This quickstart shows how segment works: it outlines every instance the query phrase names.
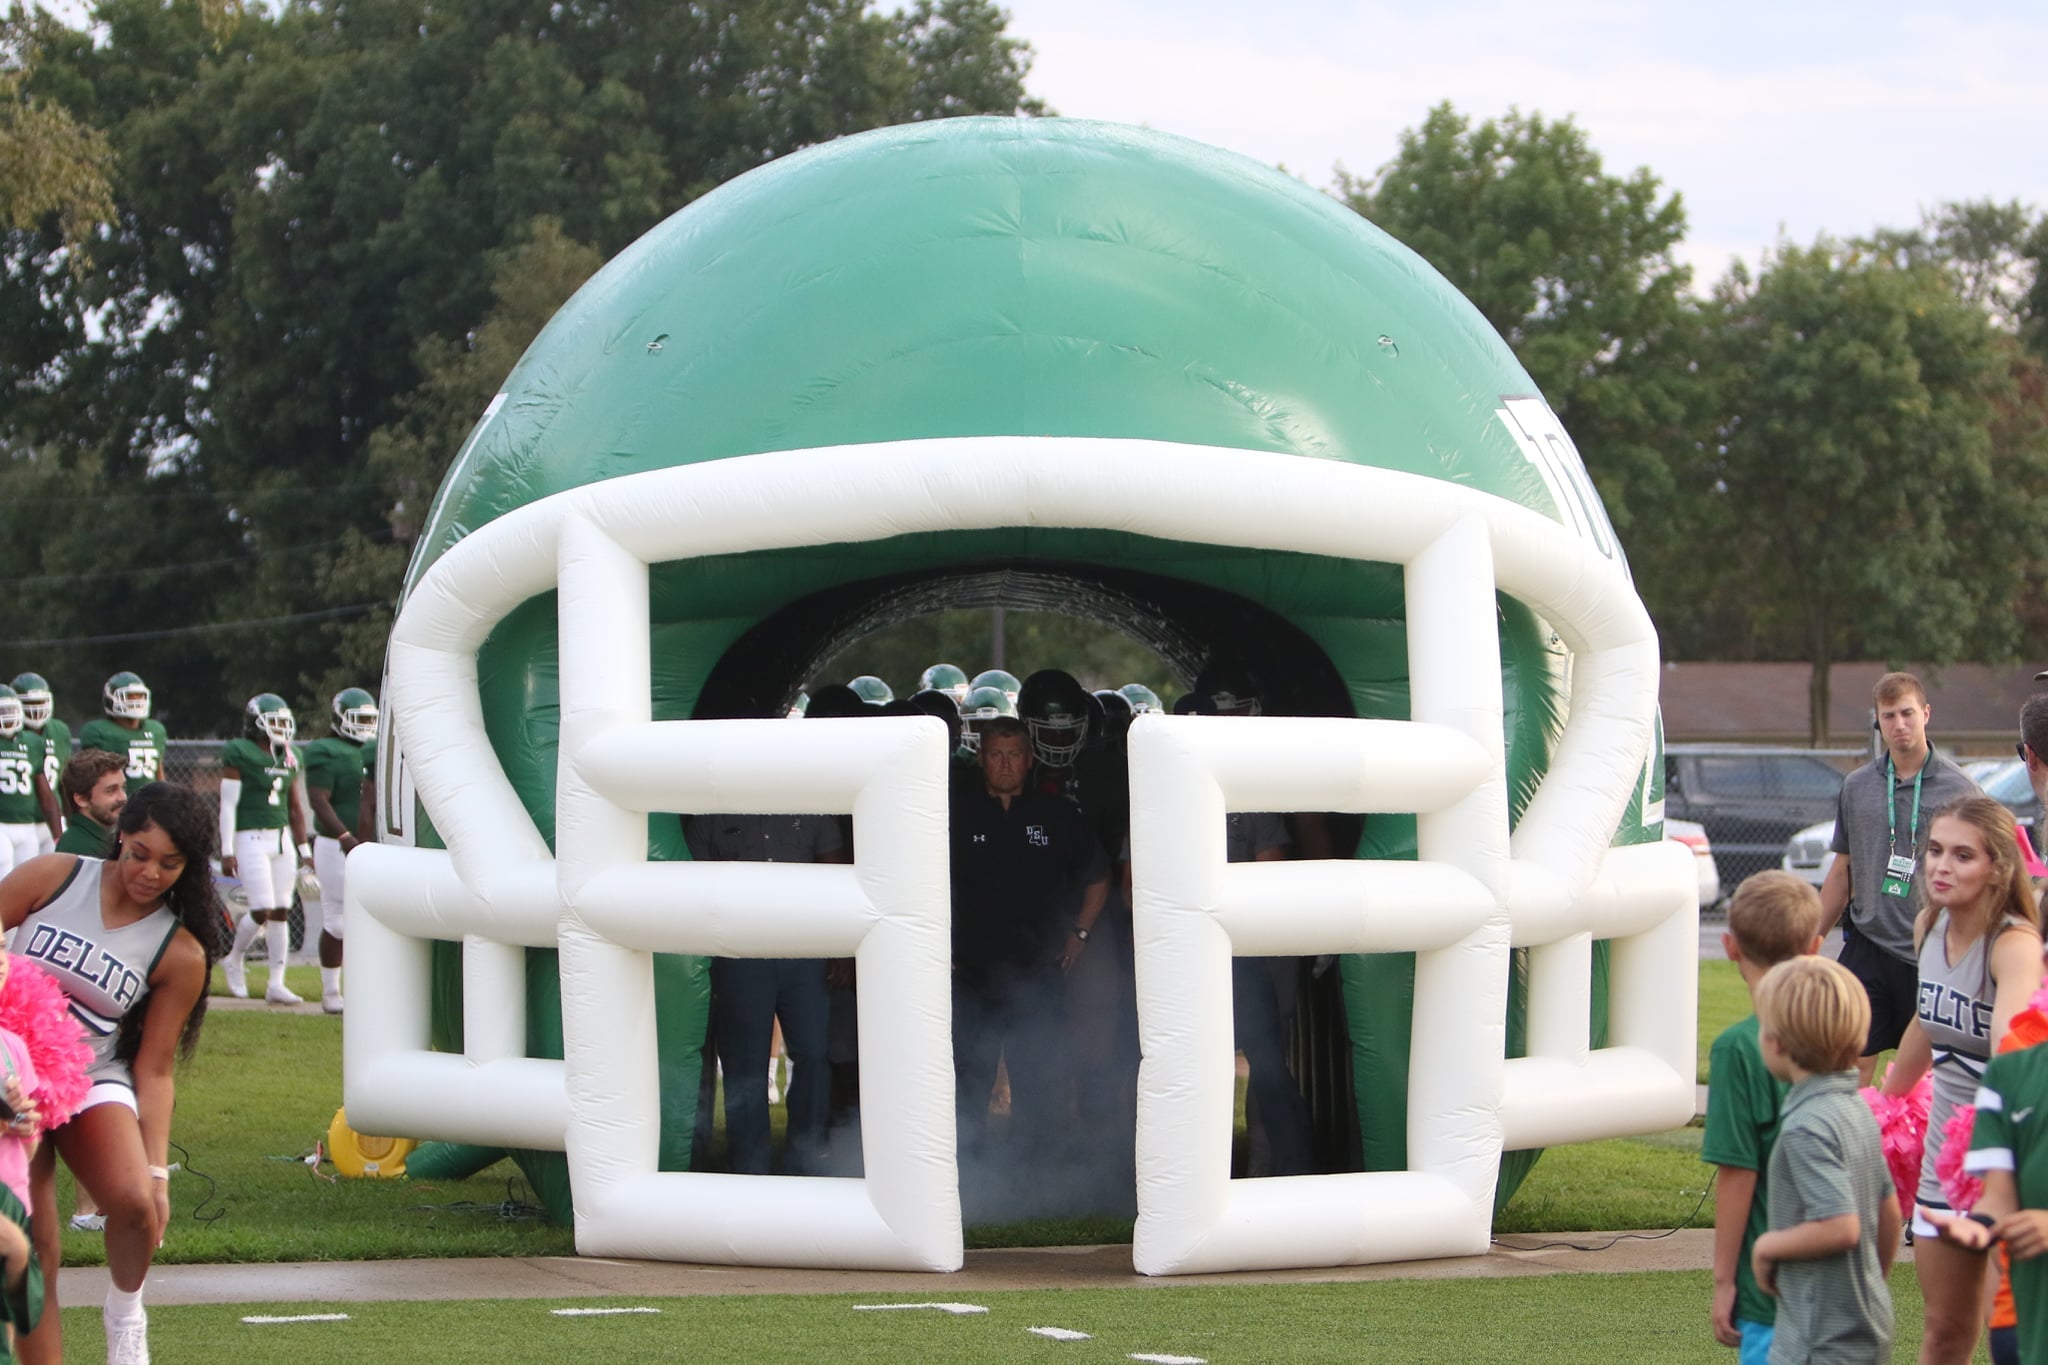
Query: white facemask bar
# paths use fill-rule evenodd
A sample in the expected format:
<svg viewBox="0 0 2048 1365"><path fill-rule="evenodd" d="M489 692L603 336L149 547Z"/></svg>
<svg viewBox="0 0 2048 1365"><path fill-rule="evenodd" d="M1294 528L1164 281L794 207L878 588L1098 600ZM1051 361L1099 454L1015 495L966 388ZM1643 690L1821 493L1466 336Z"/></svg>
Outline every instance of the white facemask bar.
<svg viewBox="0 0 2048 1365"><path fill-rule="evenodd" d="M1239 952L1418 950L1417 1010L1450 1027L1416 1039L1409 1102L1411 1172L1239 1184L1302 1190L1252 1199L1253 1243L1231 1254L1274 1265L1483 1250L1500 1150L1682 1124L1693 1107L1694 884L1689 857L1608 848L1649 752L1657 679L1656 637L1619 564L1543 515L1462 486L1338 461L1141 441L980 437L768 454L650 472L575 489L510 512L467 535L423 575L394 626L386 706L420 797L449 851L369 847L356 853L346 894L367 925L379 999L347 1016L346 1102L370 1129L569 1151L581 1251L721 1261L952 1268L961 1254L949 1089L944 1021L946 934L943 727L915 717L849 726L649 721L647 565L680 558L1018 525L1107 529L1174 540L1397 563L1407 568L1414 722L1148 717L1132 729L1132 773L1146 1065L1187 1066L1206 1107L1230 1089L1209 1034L1169 1036L1175 996ZM650 950L823 957L856 945L862 968L865 1181L794 1181L657 1173ZM1352 892L1393 877L1400 913L1362 923L1356 895L1312 897L1262 931L1215 899L1201 917L1153 853L1165 805L1141 814L1142 797L1218 759L1200 742L1172 762L1140 735L1227 732L1221 743L1256 745L1301 724L1329 731L1278 762L1189 783L1204 820L1225 810L1406 809L1422 812L1422 864L1326 863ZM489 749L476 684L476 650L504 614L560 584L562 724L554 858ZM1543 784L1508 838L1493 591L1524 601L1575 651L1571 716ZM853 811L861 860L852 869L645 863L644 811ZM1197 1148L1228 1137L1227 1117L1187 1147L1188 1113L1161 1114L1151 1081L1140 1121L1140 1269L1202 1269L1190 1247L1240 1195ZM560 945L569 1065L524 1058L523 946ZM1347 1193L1336 1223L1286 1249L1270 1230L1354 1182L1408 1182L1389 1214L1455 1212L1432 1252ZM436 937L465 942L465 1056L428 1052L426 947ZM1416 768L1316 779L1315 754L1348 754L1389 725L1412 729ZM1528 1058L1506 1062L1502 1029L1510 943L1537 945ZM1590 941L1615 936L1614 1048L1589 1052ZM1448 757L1468 776L1473 752L1487 756L1470 789L1419 791L1411 784ZM1162 976L1186 933L1199 941L1204 974ZM1222 820L1194 867L1221 870ZM779 731L805 762L770 763ZM1259 866L1276 886L1310 864ZM635 916L658 885L660 924ZM1440 591L1460 623L1436 627ZM738 919L736 906L791 908Z"/></svg>

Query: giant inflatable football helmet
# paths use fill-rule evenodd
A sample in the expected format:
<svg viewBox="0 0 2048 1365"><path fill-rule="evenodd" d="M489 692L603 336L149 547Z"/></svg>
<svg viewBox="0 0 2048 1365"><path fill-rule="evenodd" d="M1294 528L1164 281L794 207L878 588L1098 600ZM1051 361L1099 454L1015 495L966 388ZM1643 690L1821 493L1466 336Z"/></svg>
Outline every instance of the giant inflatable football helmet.
<svg viewBox="0 0 2048 1365"><path fill-rule="evenodd" d="M925 609L1002 603L1092 613L1156 649L1184 678L1217 653L1254 662L1266 683L1257 717L1139 715L1128 734L1141 1041L1135 1265L1148 1274L1482 1253L1496 1199L1541 1146L1680 1126L1694 1110L1695 887L1687 854L1662 842L1656 639L1572 442L1502 341L1428 265L1335 201L1254 162L1149 131L1074 121L962 119L882 130L786 157L701 198L608 264L550 322L469 434L421 536L389 650L382 845L358 849L347 877L353 970L383 997L347 1014L346 1105L357 1128L565 1154L542 1189L572 1208L582 1252L730 1262L953 1268L962 1260L949 1045L945 728L931 716L768 721L850 636ZM707 955L858 958L864 1178L820 1180L687 1174ZM1348 1104L1363 1170L1281 1180L1230 1180L1231 955L1340 955L1348 1049L1320 1104ZM687 862L676 816L711 811L851 813L858 860L847 866ZM1222 851L1228 811L1315 811L1364 816L1355 859L1228 865Z"/></svg>

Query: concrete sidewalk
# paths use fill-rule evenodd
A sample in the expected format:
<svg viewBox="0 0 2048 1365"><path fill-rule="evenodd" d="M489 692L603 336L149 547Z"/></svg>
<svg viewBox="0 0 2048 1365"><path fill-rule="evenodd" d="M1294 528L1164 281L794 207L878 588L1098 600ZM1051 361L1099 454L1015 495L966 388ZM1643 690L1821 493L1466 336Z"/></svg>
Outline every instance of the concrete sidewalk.
<svg viewBox="0 0 2048 1365"><path fill-rule="evenodd" d="M1172 1277L1145 1277L1132 1272L1129 1246L969 1251L964 1269L951 1275L709 1266L577 1257L443 1259L402 1261L158 1266L150 1272L147 1297L151 1305L283 1302L310 1304L384 1301L835 1293L940 1296L953 1299L1006 1289L1161 1288L1195 1284L1278 1284L1521 1277L1569 1273L1706 1270L1711 1268L1712 1229L1688 1229L1673 1233L1521 1234L1503 1237L1489 1255L1380 1265ZM72 1305L102 1302L108 1285L103 1268L81 1267L62 1271L60 1300Z"/></svg>

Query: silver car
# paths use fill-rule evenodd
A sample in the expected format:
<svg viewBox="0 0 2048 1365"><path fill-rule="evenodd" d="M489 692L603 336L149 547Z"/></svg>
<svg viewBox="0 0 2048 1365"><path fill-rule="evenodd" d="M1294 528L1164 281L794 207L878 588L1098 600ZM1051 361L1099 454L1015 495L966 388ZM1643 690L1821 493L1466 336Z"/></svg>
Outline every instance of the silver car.
<svg viewBox="0 0 2048 1365"><path fill-rule="evenodd" d="M1781 862L1782 869L1805 879L1817 888L1822 885L1836 855L1830 848L1836 821L1830 819L1799 830L1789 840Z"/></svg>

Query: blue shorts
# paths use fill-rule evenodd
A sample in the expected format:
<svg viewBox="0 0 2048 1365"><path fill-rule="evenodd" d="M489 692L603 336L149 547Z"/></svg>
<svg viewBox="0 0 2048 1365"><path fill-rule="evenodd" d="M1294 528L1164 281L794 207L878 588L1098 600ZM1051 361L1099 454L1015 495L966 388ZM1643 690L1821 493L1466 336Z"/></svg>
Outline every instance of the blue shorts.
<svg viewBox="0 0 2048 1365"><path fill-rule="evenodd" d="M1736 1325L1740 1334L1739 1365L1768 1365L1774 1334L1774 1325L1757 1323L1738 1319Z"/></svg>

